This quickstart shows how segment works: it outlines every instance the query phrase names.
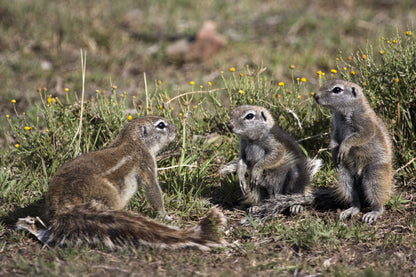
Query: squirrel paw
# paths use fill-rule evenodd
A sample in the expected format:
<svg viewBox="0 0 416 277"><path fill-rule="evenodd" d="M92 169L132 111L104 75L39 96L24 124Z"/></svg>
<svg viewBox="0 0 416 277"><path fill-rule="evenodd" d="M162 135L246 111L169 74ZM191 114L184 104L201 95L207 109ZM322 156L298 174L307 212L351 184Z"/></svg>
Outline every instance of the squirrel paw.
<svg viewBox="0 0 416 277"><path fill-rule="evenodd" d="M375 222L380 215L381 217L382 212L378 211L372 211L363 215L362 220L364 222L370 224Z"/></svg>
<svg viewBox="0 0 416 277"><path fill-rule="evenodd" d="M289 210L291 215L302 213L303 211L303 207L302 205L294 204L296 205L292 205Z"/></svg>
<svg viewBox="0 0 416 277"><path fill-rule="evenodd" d="M360 209L357 207L350 207L349 209L345 210L340 213L339 218L342 220L353 217L355 215L359 213Z"/></svg>

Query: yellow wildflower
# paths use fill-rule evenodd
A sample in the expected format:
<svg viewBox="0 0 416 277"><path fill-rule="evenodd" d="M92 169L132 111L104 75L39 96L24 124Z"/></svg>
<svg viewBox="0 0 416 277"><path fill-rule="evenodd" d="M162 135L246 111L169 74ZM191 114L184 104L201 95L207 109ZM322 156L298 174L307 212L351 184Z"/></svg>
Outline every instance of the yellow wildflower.
<svg viewBox="0 0 416 277"><path fill-rule="evenodd" d="M9 118L9 116L10 115L6 114L6 118Z"/></svg>
<svg viewBox="0 0 416 277"><path fill-rule="evenodd" d="M160 81L159 79L157 82L158 85L161 85L162 83L161 79Z"/></svg>
<svg viewBox="0 0 416 277"><path fill-rule="evenodd" d="M232 68L229 68L230 73L231 72L235 72L235 68L234 67L230 67Z"/></svg>
<svg viewBox="0 0 416 277"><path fill-rule="evenodd" d="M17 102L15 101L17 100L13 99L12 98L11 103L15 104Z"/></svg>
<svg viewBox="0 0 416 277"><path fill-rule="evenodd" d="M362 56L363 61L364 60L368 59L367 58L367 57L364 53Z"/></svg>
<svg viewBox="0 0 416 277"><path fill-rule="evenodd" d="M14 146L15 148L19 148L21 146L19 144L15 144Z"/></svg>
<svg viewBox="0 0 416 277"><path fill-rule="evenodd" d="M399 78L395 78L394 81L396 83L400 82L399 81Z"/></svg>
<svg viewBox="0 0 416 277"><path fill-rule="evenodd" d="M398 43L397 42L397 40L393 39L392 42L394 44Z"/></svg>
<svg viewBox="0 0 416 277"><path fill-rule="evenodd" d="M306 78L303 77L299 80L302 82L306 82Z"/></svg>
<svg viewBox="0 0 416 277"><path fill-rule="evenodd" d="M383 51L382 49L380 52L381 55L384 55L385 53L384 49Z"/></svg>
<svg viewBox="0 0 416 277"><path fill-rule="evenodd" d="M115 85L112 86L113 89L117 89L117 86Z"/></svg>
<svg viewBox="0 0 416 277"><path fill-rule="evenodd" d="M350 74L352 75L356 75L356 72L355 71L351 71Z"/></svg>
<svg viewBox="0 0 416 277"><path fill-rule="evenodd" d="M28 131L32 129L32 127L26 126L25 125L24 130Z"/></svg>
<svg viewBox="0 0 416 277"><path fill-rule="evenodd" d="M208 86L212 86L212 83L208 81L208 83L207 81Z"/></svg>
<svg viewBox="0 0 416 277"><path fill-rule="evenodd" d="M289 68L292 69L296 68L295 67L295 65L291 64Z"/></svg>
<svg viewBox="0 0 416 277"><path fill-rule="evenodd" d="M411 36L412 34L412 32L410 31L406 31L405 35L406 33L406 36Z"/></svg>
<svg viewBox="0 0 416 277"><path fill-rule="evenodd" d="M69 91L69 88L64 88L64 91L67 92Z"/></svg>
<svg viewBox="0 0 416 277"><path fill-rule="evenodd" d="M130 115L128 115L127 119L130 120L132 120L132 116Z"/></svg>
<svg viewBox="0 0 416 277"><path fill-rule="evenodd" d="M239 94L243 94L244 92L244 91L240 89L238 92Z"/></svg>
<svg viewBox="0 0 416 277"><path fill-rule="evenodd" d="M335 69L331 69L331 71L330 72L334 74L338 73L337 72L337 70Z"/></svg>
<svg viewBox="0 0 416 277"><path fill-rule="evenodd" d="M284 82L280 82L279 81L278 86L284 86Z"/></svg>
<svg viewBox="0 0 416 277"><path fill-rule="evenodd" d="M189 84L190 85L192 86L196 83L194 81L190 81Z"/></svg>

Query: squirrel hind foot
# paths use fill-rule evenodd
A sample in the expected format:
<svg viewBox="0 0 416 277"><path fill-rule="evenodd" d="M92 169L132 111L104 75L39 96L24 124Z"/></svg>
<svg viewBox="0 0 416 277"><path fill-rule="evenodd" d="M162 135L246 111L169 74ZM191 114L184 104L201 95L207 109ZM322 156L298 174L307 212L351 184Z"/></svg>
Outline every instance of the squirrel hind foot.
<svg viewBox="0 0 416 277"><path fill-rule="evenodd" d="M350 218L352 218L352 217L360 212L360 209L357 207L351 207L345 210L340 213L339 218L342 220Z"/></svg>
<svg viewBox="0 0 416 277"><path fill-rule="evenodd" d="M365 223L371 224L373 223L382 215L383 211L374 211L373 209L373 211L366 213L363 215L362 220Z"/></svg>
<svg viewBox="0 0 416 277"><path fill-rule="evenodd" d="M44 223L39 217L34 217L28 216L24 218L19 218L16 224L17 229L21 230L25 230L32 234L33 235L40 241L45 244L47 244L46 243L48 239L47 227Z"/></svg>

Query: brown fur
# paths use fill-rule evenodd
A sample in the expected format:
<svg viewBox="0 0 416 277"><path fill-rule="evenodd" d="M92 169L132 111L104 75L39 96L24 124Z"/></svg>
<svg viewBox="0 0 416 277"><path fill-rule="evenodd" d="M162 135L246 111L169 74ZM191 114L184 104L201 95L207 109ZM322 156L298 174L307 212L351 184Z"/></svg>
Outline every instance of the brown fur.
<svg viewBox="0 0 416 277"><path fill-rule="evenodd" d="M157 181L155 155L164 148L174 139L176 127L166 120L159 117L142 117L129 122L118 137L106 148L98 151L82 155L62 166L51 181L46 197L46 204L45 215L49 226L38 227L40 219L30 217L19 219L17 227L28 230L46 244L59 246L87 244L92 245L102 245L112 248L140 244L148 245L152 247L173 248L192 246L205 250L212 246L221 245L221 229L225 223L225 219L221 212L213 208L200 223L193 227L184 230L180 230L122 210L136 191L138 186L143 186L146 196L152 207L162 215L165 216L162 192Z"/></svg>
<svg viewBox="0 0 416 277"><path fill-rule="evenodd" d="M371 207L372 211L363 215L363 221L370 223L376 220L383 212L383 207L390 195L392 184L392 154L390 138L384 124L371 108L360 87L353 83L341 80L332 80L323 85L314 96L317 103L330 109L333 115L332 120L334 128L331 139L331 149L333 161L338 173L338 194L341 200L349 202L351 207L340 214L341 219L351 217L358 213L363 205L367 204Z"/></svg>
<svg viewBox="0 0 416 277"><path fill-rule="evenodd" d="M309 189L311 178L313 174L308 160L295 140L288 134L281 129L275 122L269 111L263 107L257 106L246 105L235 108L232 112L228 126L231 132L239 136L240 151L240 155L237 161L230 162L225 168L221 170L221 174L231 172L231 168L237 171L240 186L248 201L255 205L261 205L267 199L279 195L302 194L306 193ZM296 205L290 206L291 212L296 213L302 211L302 206ZM249 174L250 182L248 187L246 183L246 175ZM250 211L254 212L256 208L252 207Z"/></svg>

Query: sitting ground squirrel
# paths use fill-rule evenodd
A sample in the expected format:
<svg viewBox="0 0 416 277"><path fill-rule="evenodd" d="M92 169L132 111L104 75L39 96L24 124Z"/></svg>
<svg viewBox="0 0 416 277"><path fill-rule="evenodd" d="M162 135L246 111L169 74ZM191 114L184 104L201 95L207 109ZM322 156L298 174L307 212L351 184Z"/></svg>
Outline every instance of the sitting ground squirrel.
<svg viewBox="0 0 416 277"><path fill-rule="evenodd" d="M205 250L212 246L218 246L222 244L220 229L225 225L225 219L222 213L214 208L196 226L183 230L156 222L141 216L122 210L136 192L139 185L143 187L147 199L153 208L165 217L162 192L157 180L157 168L155 157L158 152L167 146L175 137L176 127L164 118L153 116L148 116L135 119L129 122L118 137L104 149L95 152L84 154L65 164L59 169L50 183L46 198L46 206L45 213L49 227L45 226L39 218L28 217L20 219L17 223L18 228L25 229L36 235L44 244L57 246L86 244L95 245L104 245L110 248L120 247L128 245L141 244L153 247L174 248L191 246ZM44 225L40 230L37 226L38 221Z"/></svg>
<svg viewBox="0 0 416 277"><path fill-rule="evenodd" d="M321 165L321 160L308 160L295 140L277 125L269 111L261 106L244 105L236 108L232 111L228 125L229 130L239 137L239 158L229 163L219 171L223 175L237 171L240 187L244 195L251 204L260 206L264 200L280 195L285 195L298 194L302 195L308 192L311 179ZM289 207L291 213L300 213L303 209L302 205L293 205ZM250 173L249 192L246 181L246 177L248 170ZM251 207L249 212L254 214L257 208Z"/></svg>
<svg viewBox="0 0 416 277"><path fill-rule="evenodd" d="M332 154L332 158L338 174L338 182L337 191L342 201L346 201L352 206L340 214L341 219L351 217L360 212L363 203L371 206L372 211L364 214L362 220L368 223L375 221L383 212L383 207L391 192L392 182L392 157L391 142L386 127L371 108L359 86L351 82L340 80L333 80L324 84L314 96L317 103L322 106L329 108L332 112L333 129L330 146Z"/></svg>

